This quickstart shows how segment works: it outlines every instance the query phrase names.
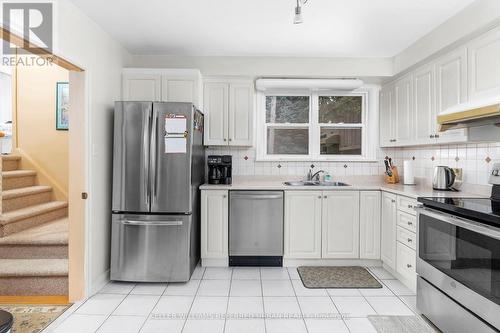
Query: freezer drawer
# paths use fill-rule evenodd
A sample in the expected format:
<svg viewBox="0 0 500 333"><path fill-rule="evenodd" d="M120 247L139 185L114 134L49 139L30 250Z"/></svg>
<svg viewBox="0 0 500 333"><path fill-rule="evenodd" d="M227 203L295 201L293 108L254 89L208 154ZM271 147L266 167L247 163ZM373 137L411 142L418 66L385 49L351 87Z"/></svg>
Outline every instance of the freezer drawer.
<svg viewBox="0 0 500 333"><path fill-rule="evenodd" d="M229 237L229 256L283 256L283 191L230 191Z"/></svg>
<svg viewBox="0 0 500 333"><path fill-rule="evenodd" d="M189 280L197 260L197 247L195 243L197 235L196 225L192 223L192 215L148 215L112 214L111 271L111 280L147 282L180 282Z"/></svg>

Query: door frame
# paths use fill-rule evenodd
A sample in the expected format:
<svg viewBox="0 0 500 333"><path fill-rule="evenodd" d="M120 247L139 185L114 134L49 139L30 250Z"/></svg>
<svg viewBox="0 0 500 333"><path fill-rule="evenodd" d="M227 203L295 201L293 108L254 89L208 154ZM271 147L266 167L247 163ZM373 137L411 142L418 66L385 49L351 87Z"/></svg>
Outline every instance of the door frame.
<svg viewBox="0 0 500 333"><path fill-rule="evenodd" d="M69 144L69 166L68 199L69 208L68 213L69 229L68 242L68 298L69 302L75 302L88 296L91 290L90 267L89 263L90 253L90 227L89 223L90 211L90 202L82 199L82 193L86 193L90 187L90 169L89 165L90 157L90 138L89 131L90 115L89 108L90 100L89 77L90 73L80 66L58 55L43 51L35 56L51 59L53 63L69 71L70 93L70 101L72 116L72 123L81 125L72 129L68 132ZM0 26L0 39L8 40L12 43L21 48L25 45L25 40L17 35Z"/></svg>

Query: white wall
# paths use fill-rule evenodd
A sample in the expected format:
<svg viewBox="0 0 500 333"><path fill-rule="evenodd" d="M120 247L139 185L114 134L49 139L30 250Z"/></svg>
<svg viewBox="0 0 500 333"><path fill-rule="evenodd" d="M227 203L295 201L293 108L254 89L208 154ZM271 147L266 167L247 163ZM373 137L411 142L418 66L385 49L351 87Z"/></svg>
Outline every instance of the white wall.
<svg viewBox="0 0 500 333"><path fill-rule="evenodd" d="M393 72L392 58L317 58L283 57L202 57L147 55L133 56L132 67L171 68L199 68L203 76L218 76L222 75L233 76L247 76L251 77L262 76L312 77L384 77L391 76Z"/></svg>
<svg viewBox="0 0 500 333"><path fill-rule="evenodd" d="M89 191L87 226L87 233L91 241L88 245L88 265L86 274L88 278L89 293L95 292L108 278L111 216L112 142L112 126L114 101L120 99L121 93L121 69L129 64L130 56L122 47L97 25L67 0L58 0L56 4L55 34L56 42L54 53L85 69L87 92L86 108L88 128L87 151L90 157L88 164L89 176L89 186L81 191ZM70 122L70 127L84 125Z"/></svg>
<svg viewBox="0 0 500 333"><path fill-rule="evenodd" d="M497 23L500 19L500 0L477 0L470 5L435 29L417 41L399 54L394 57L394 75L405 70L446 47L460 41L462 39L470 38L471 34L478 33Z"/></svg>

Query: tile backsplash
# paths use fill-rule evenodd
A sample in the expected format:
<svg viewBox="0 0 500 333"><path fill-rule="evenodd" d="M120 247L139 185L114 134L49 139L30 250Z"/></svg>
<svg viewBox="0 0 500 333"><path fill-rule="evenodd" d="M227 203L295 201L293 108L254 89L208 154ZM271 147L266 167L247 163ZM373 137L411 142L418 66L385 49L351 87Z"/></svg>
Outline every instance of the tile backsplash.
<svg viewBox="0 0 500 333"><path fill-rule="evenodd" d="M235 147L208 147L206 154L211 155L227 154L233 156L233 175L284 175L305 176L312 164L315 170L326 170L335 180L335 176L368 175L382 175L385 170L383 160L385 156L390 156L402 175L403 160L414 160L414 173L416 177L431 179L434 166L445 165L452 167L462 168L464 173L464 183L487 185L493 163L500 163L500 141L495 143L430 146L403 148L378 149L376 162L267 162L255 161L256 152L254 147L247 148Z"/></svg>

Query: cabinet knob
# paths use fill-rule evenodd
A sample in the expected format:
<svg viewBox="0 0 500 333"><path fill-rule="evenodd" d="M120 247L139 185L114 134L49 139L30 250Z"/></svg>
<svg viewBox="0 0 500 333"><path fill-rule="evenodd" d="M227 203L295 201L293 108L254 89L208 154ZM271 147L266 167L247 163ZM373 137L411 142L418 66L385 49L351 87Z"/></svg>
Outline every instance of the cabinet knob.
<svg viewBox="0 0 500 333"><path fill-rule="evenodd" d="M392 199L391 198L391 202L394 203L396 202L396 200Z"/></svg>
<svg viewBox="0 0 500 333"><path fill-rule="evenodd" d="M407 268L411 268L413 266L411 264L407 264Z"/></svg>
<svg viewBox="0 0 500 333"><path fill-rule="evenodd" d="M228 140L225 138L222 140L225 142Z"/></svg>
<svg viewBox="0 0 500 333"><path fill-rule="evenodd" d="M435 135L432 135L431 133L430 138L435 138Z"/></svg>
<svg viewBox="0 0 500 333"><path fill-rule="evenodd" d="M408 207L408 208L412 209L410 208L413 208L413 205L409 204Z"/></svg>
<svg viewBox="0 0 500 333"><path fill-rule="evenodd" d="M229 137L229 141L232 141L231 137L230 139Z"/></svg>
<svg viewBox="0 0 500 333"><path fill-rule="evenodd" d="M411 226L414 224L411 222L407 222L408 225Z"/></svg>
<svg viewBox="0 0 500 333"><path fill-rule="evenodd" d="M318 195L318 199L321 199L322 198L321 194L319 197Z"/></svg>
<svg viewBox="0 0 500 333"><path fill-rule="evenodd" d="M228 195L223 195L223 198L226 198L227 196Z"/></svg>
<svg viewBox="0 0 500 333"><path fill-rule="evenodd" d="M413 239L409 238L406 240L410 243L413 241L411 240Z"/></svg>
<svg viewBox="0 0 500 333"><path fill-rule="evenodd" d="M440 137L439 134L435 134L435 138L439 138Z"/></svg>
<svg viewBox="0 0 500 333"><path fill-rule="evenodd" d="M322 197L326 199L328 197L326 195Z"/></svg>

